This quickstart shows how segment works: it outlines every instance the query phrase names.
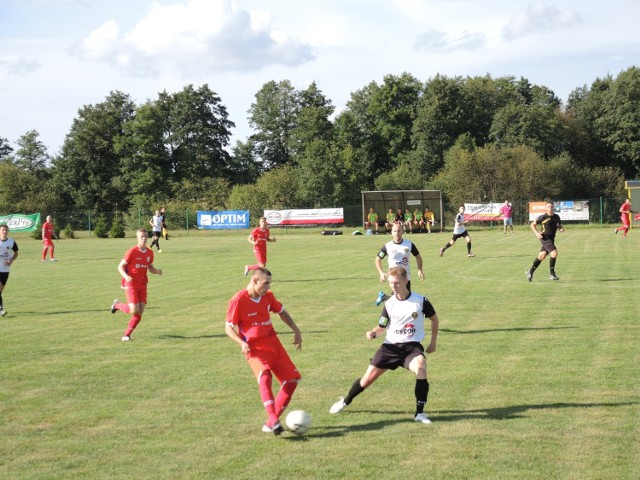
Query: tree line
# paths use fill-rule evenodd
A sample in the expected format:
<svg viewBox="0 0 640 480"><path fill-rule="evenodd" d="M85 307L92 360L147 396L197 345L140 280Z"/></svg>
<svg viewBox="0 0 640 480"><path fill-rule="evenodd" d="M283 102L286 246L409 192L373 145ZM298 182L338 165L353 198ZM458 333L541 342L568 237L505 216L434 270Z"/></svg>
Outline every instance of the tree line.
<svg viewBox="0 0 640 480"><path fill-rule="evenodd" d="M526 202L532 199L613 197L622 195L624 178L637 178L640 173L640 69L632 66L615 77L609 75L572 91L565 106L550 88L510 76L447 77L440 74L424 82L407 73L385 76L380 84L373 82L352 93L344 109L339 113L314 82L304 89L295 89L288 80L266 82L256 94L247 116L254 134L230 147L231 130L235 127L220 97L206 84L197 88L190 84L177 93L162 92L138 106L125 92L113 91L101 103L80 107L58 155L50 156L37 131L29 131L16 141L17 149L0 135L0 212L125 211L163 204L176 209L250 209L253 219L265 208L303 208L358 205L361 191L403 189L441 189L448 204L505 200Z"/></svg>

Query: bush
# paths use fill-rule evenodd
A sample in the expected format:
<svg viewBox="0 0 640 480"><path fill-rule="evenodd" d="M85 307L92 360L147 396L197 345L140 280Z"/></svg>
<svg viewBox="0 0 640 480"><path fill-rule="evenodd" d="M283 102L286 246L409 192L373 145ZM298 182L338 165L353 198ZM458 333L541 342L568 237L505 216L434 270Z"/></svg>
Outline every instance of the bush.
<svg viewBox="0 0 640 480"><path fill-rule="evenodd" d="M113 221L110 232L110 237L113 238L124 238L125 236L125 230L124 225L122 221L119 216L116 215L116 216Z"/></svg>
<svg viewBox="0 0 640 480"><path fill-rule="evenodd" d="M36 240L42 240L42 225L40 222L37 226L37 228L31 232L31 238L35 239Z"/></svg>
<svg viewBox="0 0 640 480"><path fill-rule="evenodd" d="M107 223L105 216L101 215L98 219L95 225L94 230L95 235L99 238L107 238L109 235L109 231Z"/></svg>
<svg viewBox="0 0 640 480"><path fill-rule="evenodd" d="M73 239L75 238L75 234L70 224L67 224L64 229L63 232L65 238L68 239Z"/></svg>

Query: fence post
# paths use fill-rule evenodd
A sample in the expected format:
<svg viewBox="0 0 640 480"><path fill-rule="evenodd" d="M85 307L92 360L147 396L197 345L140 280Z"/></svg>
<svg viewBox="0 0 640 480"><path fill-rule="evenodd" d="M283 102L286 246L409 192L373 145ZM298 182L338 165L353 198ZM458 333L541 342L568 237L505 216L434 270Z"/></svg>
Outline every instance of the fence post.
<svg viewBox="0 0 640 480"><path fill-rule="evenodd" d="M91 211L89 211L88 214L88 221L89 233L89 237L91 237Z"/></svg>
<svg viewBox="0 0 640 480"><path fill-rule="evenodd" d="M601 195L600 197L600 223L602 226L603 222L603 200Z"/></svg>
<svg viewBox="0 0 640 480"><path fill-rule="evenodd" d="M189 236L189 219L188 208L186 208L185 211L186 218L186 222L187 236Z"/></svg>

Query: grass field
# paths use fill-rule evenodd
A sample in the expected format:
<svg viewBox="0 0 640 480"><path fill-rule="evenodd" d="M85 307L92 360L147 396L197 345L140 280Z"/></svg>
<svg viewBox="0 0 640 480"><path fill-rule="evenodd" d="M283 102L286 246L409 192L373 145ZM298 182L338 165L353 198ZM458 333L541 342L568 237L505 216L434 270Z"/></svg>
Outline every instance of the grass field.
<svg viewBox="0 0 640 480"><path fill-rule="evenodd" d="M8 316L0 318L0 479L255 479L411 479L632 479L640 476L640 276L638 272L640 233L632 231L627 238L614 237L610 228L570 227L557 237L559 282L548 281L548 260L543 263L531 284L524 277L540 245L526 226L506 237L499 229L471 231L476 258L468 259L462 240L440 258L437 253L450 234L406 235L419 247L425 262L426 282L413 278L414 290L429 296L442 321L438 350L428 358L430 393L427 411L434 424L414 424L414 378L402 369L385 375L340 415L329 415L328 408L364 371L380 340L366 341L363 333L377 322L380 309L373 302L380 287L373 258L388 236L322 236L310 231L273 231L278 241L269 245L269 267L274 274L273 289L303 331L303 350L288 349L304 377L289 409L305 409L313 415L314 426L306 436L264 434L259 430L265 418L256 384L237 346L223 334L227 300L247 283L242 266L254 260L245 232L197 233L163 242L155 264L165 275L150 275L149 305L131 343L120 342L129 315L108 313L112 299L122 295L116 267L124 251L135 243L133 238L114 240L83 238L57 242L56 263L40 262L41 243L26 236L15 236L21 249L3 296ZM287 348L293 337L275 315L274 321Z"/></svg>

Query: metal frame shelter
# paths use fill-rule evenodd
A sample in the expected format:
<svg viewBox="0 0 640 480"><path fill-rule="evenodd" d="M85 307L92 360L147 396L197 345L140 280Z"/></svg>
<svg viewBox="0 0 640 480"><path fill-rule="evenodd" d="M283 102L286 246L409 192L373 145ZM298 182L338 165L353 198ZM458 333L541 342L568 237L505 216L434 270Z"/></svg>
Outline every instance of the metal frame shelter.
<svg viewBox="0 0 640 480"><path fill-rule="evenodd" d="M625 187L628 192L628 197L631 201L631 205L633 206L635 211L640 211L640 180L625 180ZM631 226L636 227L640 226L640 218L636 219L636 215L631 214Z"/></svg>
<svg viewBox="0 0 640 480"><path fill-rule="evenodd" d="M389 191L371 191L361 192L362 196L362 225L366 220L369 208L373 208L378 215L380 221L384 220L387 212L390 208L395 213L398 208L402 208L403 212L407 207L413 212L417 206L424 212L426 206L434 213L435 223L431 231L443 231L443 222L442 220L444 208L441 190L391 190Z"/></svg>

